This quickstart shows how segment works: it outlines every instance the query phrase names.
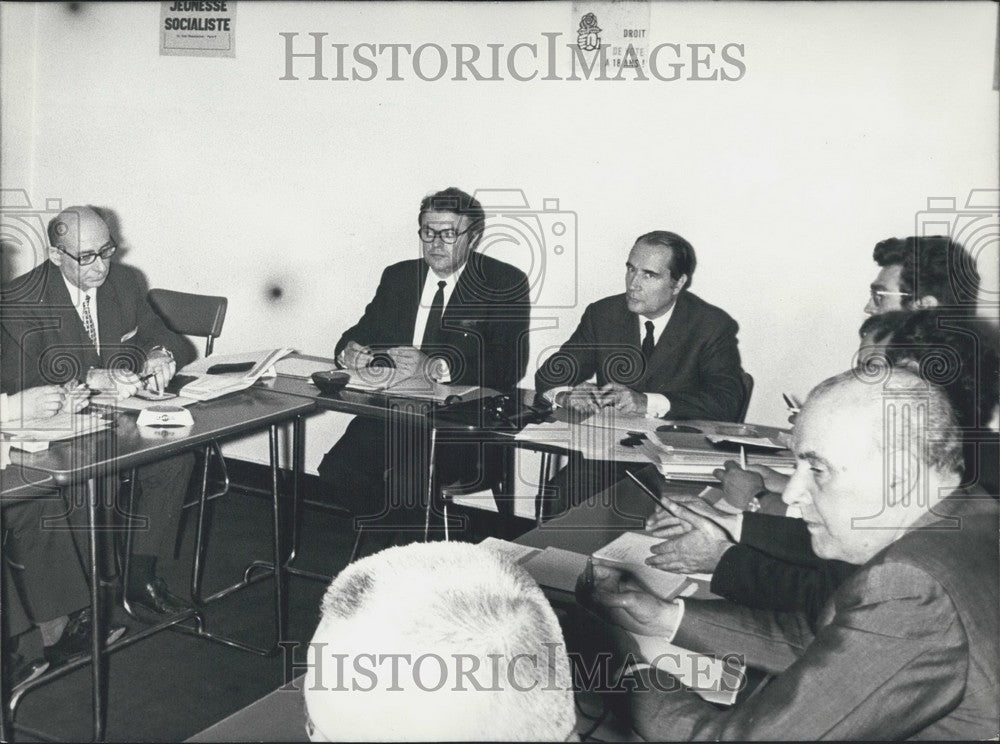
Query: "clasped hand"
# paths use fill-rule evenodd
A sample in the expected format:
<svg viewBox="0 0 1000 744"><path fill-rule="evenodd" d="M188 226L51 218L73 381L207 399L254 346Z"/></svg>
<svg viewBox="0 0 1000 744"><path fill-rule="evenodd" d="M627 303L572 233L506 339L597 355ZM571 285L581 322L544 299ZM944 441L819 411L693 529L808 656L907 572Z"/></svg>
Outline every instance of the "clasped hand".
<svg viewBox="0 0 1000 744"><path fill-rule="evenodd" d="M448 372L447 363L442 359L428 356L414 346L401 346L391 348L384 352L392 361L396 371L394 379L403 380L422 375L426 379L436 381L445 377ZM341 364L351 372L363 375L363 371L375 358L375 354L370 347L361 345L354 341L348 341L341 353Z"/></svg>
<svg viewBox="0 0 1000 744"><path fill-rule="evenodd" d="M75 413L89 404L89 391L86 387L75 382L71 382L63 385L51 385L34 387L9 396L7 405L11 418L23 419L46 418L56 415L61 411Z"/></svg>
<svg viewBox="0 0 1000 744"><path fill-rule="evenodd" d="M623 385L616 383L608 383L601 387L589 382L584 382L567 391L563 391L557 395L556 401L559 405L581 413L593 413L605 407L611 407L622 413L645 414L647 406L646 394L637 392Z"/></svg>

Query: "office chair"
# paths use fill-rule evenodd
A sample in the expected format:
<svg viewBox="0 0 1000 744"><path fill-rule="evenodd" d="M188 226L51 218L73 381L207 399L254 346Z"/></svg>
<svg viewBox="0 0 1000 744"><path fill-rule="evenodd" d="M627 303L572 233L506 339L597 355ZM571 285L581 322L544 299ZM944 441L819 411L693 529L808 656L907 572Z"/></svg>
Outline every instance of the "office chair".
<svg viewBox="0 0 1000 744"><path fill-rule="evenodd" d="M743 392L743 396L740 413L736 420L739 424L744 422L748 411L754 387L754 379L750 374L745 371L741 371L741 376Z"/></svg>
<svg viewBox="0 0 1000 744"><path fill-rule="evenodd" d="M151 289L148 294L149 302L171 330L179 334L206 338L205 356L211 355L215 339L221 335L227 309L228 301L226 297L193 294L162 289ZM184 503L183 508L198 507L198 516L194 562L191 583L192 600L200 602L201 584L206 547L205 530L208 503L228 493L230 481L219 443L214 441L204 447L200 490L198 500ZM221 467L220 490L208 494L208 477L213 452ZM125 568L123 579L127 587L128 577L128 560L131 545L127 545ZM135 469L131 473L131 487L134 493L135 473Z"/></svg>

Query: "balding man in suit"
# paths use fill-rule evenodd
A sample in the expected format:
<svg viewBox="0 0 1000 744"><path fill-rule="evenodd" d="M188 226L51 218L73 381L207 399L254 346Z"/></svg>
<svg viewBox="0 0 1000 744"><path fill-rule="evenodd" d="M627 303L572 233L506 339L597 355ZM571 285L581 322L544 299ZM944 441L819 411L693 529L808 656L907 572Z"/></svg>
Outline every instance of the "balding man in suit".
<svg viewBox="0 0 1000 744"><path fill-rule="evenodd" d="M162 391L177 369L196 357L191 342L168 329L147 300L143 282L135 269L110 261L118 248L103 217L92 207L69 207L50 221L48 260L3 287L2 356L0 363L0 383L4 392L12 393L37 386L85 380L90 387L113 391L123 399L145 387ZM184 610L188 605L170 592L157 570L157 562L171 558L183 499L193 466L193 455L186 454L138 468L137 498L132 513L148 518L147 528L135 530L130 583L124 590L129 600L159 615ZM77 509L69 515L71 520L82 518Z"/></svg>
<svg viewBox="0 0 1000 744"><path fill-rule="evenodd" d="M912 372L897 367L879 384L848 371L817 386L807 399L794 430L795 471L782 499L800 508L816 555L859 566L828 601L813 631L803 613L754 610L717 600L665 602L625 582L618 572L596 568L580 586L582 600L620 629L661 637L693 650L743 655L746 663L777 675L756 694L723 711L680 688L670 676L630 659L628 672L638 676L636 692L627 696L627 717L645 739L701 740L870 739L983 739L996 736L1000 707L996 693L1000 684L997 501L983 494L961 490L962 448L947 395Z"/></svg>

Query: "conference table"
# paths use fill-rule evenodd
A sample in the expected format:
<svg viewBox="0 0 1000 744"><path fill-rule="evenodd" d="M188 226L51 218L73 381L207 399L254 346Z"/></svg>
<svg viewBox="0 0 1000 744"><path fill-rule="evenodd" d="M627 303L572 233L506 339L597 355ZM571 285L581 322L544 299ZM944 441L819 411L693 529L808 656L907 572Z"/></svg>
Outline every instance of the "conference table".
<svg viewBox="0 0 1000 744"><path fill-rule="evenodd" d="M201 447L214 440L243 435L268 427L272 482L272 554L269 561L254 561L254 567L265 569L274 576L274 607L276 642L284 637L284 577L289 571L326 579L292 567L298 546L300 499L298 478L304 467L304 417L323 410L378 419L402 426L421 427L430 433L429 469L426 475L427 503L432 503L434 448L439 441L476 441L563 455L572 449L557 436L549 441L519 438L520 421L497 423L495 391L466 391L462 397L446 395L447 388L430 395L409 395L403 392L346 389L324 394L306 378L279 374L246 390L190 406L195 422L189 429L148 431L136 425L134 411L112 413L113 425L109 430L53 444L45 452L12 454L11 488L26 489L43 483L62 488L84 484L86 489L91 604L95 622L91 654L30 682L9 705L12 718L22 694L90 662L92 674L93 733L95 740L103 739L106 671L103 655L136 642L167 627L193 632L179 623L194 619L198 635L242 648L250 648L202 631L198 610L187 611L125 637L105 649L99 563L101 535L97 527L99 481L150 462ZM596 507L592 504L581 505L517 538L519 543L535 547L559 547L586 555L628 530L638 530L653 504L632 482L625 482L614 485ZM278 471L278 429L292 422L292 541L287 553L282 544L282 516ZM535 391L521 388L504 399L507 409L516 415L534 406ZM677 445L687 446L703 437L678 432ZM703 486L670 484L686 493L697 493ZM213 596L218 599L248 582L249 571L243 582Z"/></svg>
<svg viewBox="0 0 1000 744"><path fill-rule="evenodd" d="M623 480L603 492L591 503L581 504L517 538L516 543L537 548L553 547L588 555L628 530L641 530L645 518L653 508L652 503L631 480ZM300 676L187 740L193 742L260 741L307 741L302 687L304 678ZM604 741L639 740L614 719L603 722L596 737ZM704 487L696 484L673 483L666 485L666 492L676 496L696 495ZM574 594L545 586L545 593L554 604L575 603ZM578 723L578 733L593 729L593 723L581 717Z"/></svg>
<svg viewBox="0 0 1000 744"><path fill-rule="evenodd" d="M176 454L200 448L213 441L250 433L266 428L269 432L272 508L272 554L270 564L274 579L274 604L275 644L284 638L285 609L279 473L279 427L291 421L294 426L292 449L299 462L301 418L316 407L308 400L255 387L189 407L195 424L177 429L140 427L136 423L137 411L114 410L104 414L111 422L110 428L71 439L51 443L47 450L34 453L12 451L11 464L21 471L20 480L38 477L55 487L86 486L90 597L94 627L90 655L48 672L28 684L8 704L12 722L19 702L28 691L90 663L92 675L93 738L103 740L106 703L106 666L103 655L132 644L173 625L199 636L245 649L250 647L203 631L198 609L187 610L125 637L105 648L104 609L100 587L100 551L103 535L98 526L99 482L123 472ZM178 625L188 620L197 622L194 630ZM242 583L229 588L234 591L251 582L247 575ZM297 472L293 488L297 491Z"/></svg>

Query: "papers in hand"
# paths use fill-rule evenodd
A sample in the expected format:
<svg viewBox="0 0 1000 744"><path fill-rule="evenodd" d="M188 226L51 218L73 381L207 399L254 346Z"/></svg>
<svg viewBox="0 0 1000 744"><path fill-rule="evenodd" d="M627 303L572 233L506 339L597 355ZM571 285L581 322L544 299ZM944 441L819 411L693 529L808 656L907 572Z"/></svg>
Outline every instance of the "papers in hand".
<svg viewBox="0 0 1000 744"><path fill-rule="evenodd" d="M637 645L640 658L659 669L675 676L682 683L710 702L725 705L733 705L745 678L745 665L731 657L724 661L713 656L694 652L665 641L661 638L630 633Z"/></svg>
<svg viewBox="0 0 1000 744"><path fill-rule="evenodd" d="M200 401L210 400L226 394L239 391L247 388L270 371L277 361L292 353L292 349L280 348L237 354L212 356L195 362L182 369L181 373L187 375L195 375L199 378L183 386L180 391L180 396ZM207 371L209 367L220 364L239 364L248 362L254 363L249 372L208 375Z"/></svg>
<svg viewBox="0 0 1000 744"><path fill-rule="evenodd" d="M663 541L659 538L641 533L627 532L593 553L592 558L595 564L617 569L622 572L652 594L666 601L692 593L698 587L689 576L666 571L646 564L645 559L652 555L650 547Z"/></svg>
<svg viewBox="0 0 1000 744"><path fill-rule="evenodd" d="M9 441L12 447L26 451L34 452L46 449L50 442L74 438L109 428L110 422L102 417L87 412L79 413L62 412L54 416L43 418L13 420L4 424L3 429L4 438Z"/></svg>

